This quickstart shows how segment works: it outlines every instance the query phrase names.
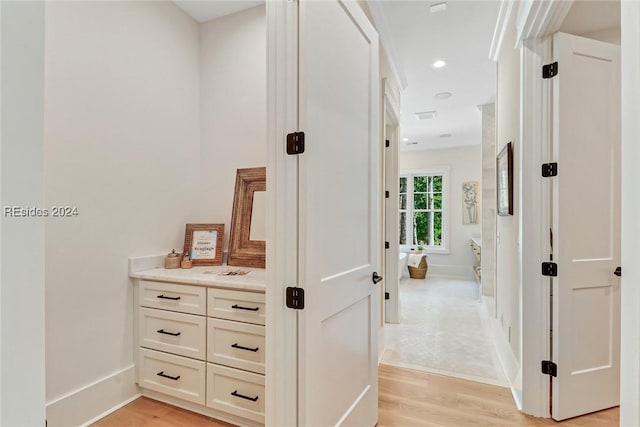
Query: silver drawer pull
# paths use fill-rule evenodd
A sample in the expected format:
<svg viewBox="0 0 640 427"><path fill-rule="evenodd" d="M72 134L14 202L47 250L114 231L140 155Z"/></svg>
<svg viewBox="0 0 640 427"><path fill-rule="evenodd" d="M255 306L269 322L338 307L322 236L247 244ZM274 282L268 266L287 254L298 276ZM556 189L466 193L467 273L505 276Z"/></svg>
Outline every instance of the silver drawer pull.
<svg viewBox="0 0 640 427"><path fill-rule="evenodd" d="M175 377L164 374L164 371L160 371L162 372L157 373L157 377L158 376L169 379L176 381L180 379L180 377L179 375Z"/></svg>
<svg viewBox="0 0 640 427"><path fill-rule="evenodd" d="M232 396L248 400L255 402L259 399L259 395L254 398L249 397L238 393L237 390L231 393Z"/></svg>
<svg viewBox="0 0 640 427"><path fill-rule="evenodd" d="M236 343L235 343L230 346L233 348L249 351L253 352L257 352L259 349L259 347L251 348L245 347L240 345Z"/></svg>
<svg viewBox="0 0 640 427"><path fill-rule="evenodd" d="M179 332L174 333L170 332L164 331L164 329L159 329L161 330L157 330L157 333L168 335L175 336L179 336L182 334Z"/></svg>

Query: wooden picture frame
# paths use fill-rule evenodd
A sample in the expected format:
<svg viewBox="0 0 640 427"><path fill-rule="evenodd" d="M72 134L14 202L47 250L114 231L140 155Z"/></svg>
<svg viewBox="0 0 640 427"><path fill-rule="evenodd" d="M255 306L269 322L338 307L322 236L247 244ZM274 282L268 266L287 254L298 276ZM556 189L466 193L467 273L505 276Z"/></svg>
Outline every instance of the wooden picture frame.
<svg viewBox="0 0 640 427"><path fill-rule="evenodd" d="M259 191L266 191L266 167L237 169L232 216L227 264L231 266L239 266L265 268L266 241L262 240L250 240L254 197L254 192Z"/></svg>
<svg viewBox="0 0 640 427"><path fill-rule="evenodd" d="M496 169L497 183L496 187L497 193L497 214L501 216L513 215L513 151L512 142L509 142L499 153L496 160Z"/></svg>
<svg viewBox="0 0 640 427"><path fill-rule="evenodd" d="M223 248L224 224L186 224L185 236L183 254L188 253L192 262L192 266L211 266L222 265L223 257ZM200 243L200 248L193 246Z"/></svg>

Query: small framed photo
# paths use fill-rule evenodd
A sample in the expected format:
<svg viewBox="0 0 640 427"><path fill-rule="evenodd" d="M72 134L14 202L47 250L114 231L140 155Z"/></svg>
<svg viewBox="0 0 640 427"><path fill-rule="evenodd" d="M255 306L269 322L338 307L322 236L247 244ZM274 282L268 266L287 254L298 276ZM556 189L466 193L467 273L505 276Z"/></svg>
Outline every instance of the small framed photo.
<svg viewBox="0 0 640 427"><path fill-rule="evenodd" d="M509 142L500 152L497 157L496 169L497 175L497 214L502 216L513 215L513 153L512 142Z"/></svg>
<svg viewBox="0 0 640 427"><path fill-rule="evenodd" d="M186 224L184 247L184 254L188 254L192 262L193 266L209 266L222 265L223 249L224 224Z"/></svg>

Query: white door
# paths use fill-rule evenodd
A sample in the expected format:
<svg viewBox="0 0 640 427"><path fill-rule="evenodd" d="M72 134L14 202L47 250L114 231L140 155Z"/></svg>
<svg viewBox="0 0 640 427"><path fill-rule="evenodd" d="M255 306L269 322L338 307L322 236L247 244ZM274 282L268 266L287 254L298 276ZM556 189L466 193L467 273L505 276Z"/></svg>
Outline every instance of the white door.
<svg viewBox="0 0 640 427"><path fill-rule="evenodd" d="M618 46L560 33L554 36L553 47L555 60L559 62L558 75L553 78L553 145L554 161L558 162L558 176L552 178L553 210L553 256L558 268L557 277L553 277L553 322L552 359L557 365L557 377L552 379L552 418L559 420L619 405L620 355L620 279L613 273L620 264L620 56Z"/></svg>
<svg viewBox="0 0 640 427"><path fill-rule="evenodd" d="M305 289L305 308L299 312L299 382L299 426L374 426L377 420L377 338L378 286L371 282L378 258L379 162L379 87L378 36L356 2L328 1L301 1L299 12L299 110L300 130L305 131L306 151L299 158L299 286Z"/></svg>

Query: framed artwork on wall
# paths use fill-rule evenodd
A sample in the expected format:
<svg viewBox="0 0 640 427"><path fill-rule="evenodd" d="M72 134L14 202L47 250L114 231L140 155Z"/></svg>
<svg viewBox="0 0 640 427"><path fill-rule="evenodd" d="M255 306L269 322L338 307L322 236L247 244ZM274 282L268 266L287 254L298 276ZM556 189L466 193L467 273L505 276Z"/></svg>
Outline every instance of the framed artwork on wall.
<svg viewBox="0 0 640 427"><path fill-rule="evenodd" d="M497 173L497 214L502 216L513 215L513 151L512 142L509 142L500 152L497 157L496 171Z"/></svg>
<svg viewBox="0 0 640 427"><path fill-rule="evenodd" d="M462 183L462 192L463 224L468 225L479 224L479 189L480 187L478 182L470 181Z"/></svg>

